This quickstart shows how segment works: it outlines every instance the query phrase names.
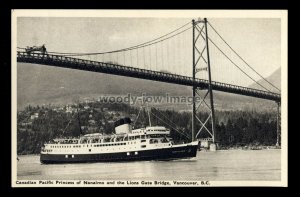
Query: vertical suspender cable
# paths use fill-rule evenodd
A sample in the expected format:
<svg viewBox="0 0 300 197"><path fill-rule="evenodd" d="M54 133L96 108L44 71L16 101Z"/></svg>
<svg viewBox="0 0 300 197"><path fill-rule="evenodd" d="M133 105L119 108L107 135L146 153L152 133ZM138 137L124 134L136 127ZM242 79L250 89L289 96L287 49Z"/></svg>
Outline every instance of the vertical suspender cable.
<svg viewBox="0 0 300 197"><path fill-rule="evenodd" d="M156 68L156 70L158 70L157 67L158 69L157 62L157 45L155 45L155 51L156 49L155 56L155 60L156 64L155 62Z"/></svg>
<svg viewBox="0 0 300 197"><path fill-rule="evenodd" d="M118 58L119 54L117 51L116 55L117 53L117 64L121 64L119 62L119 56Z"/></svg>
<svg viewBox="0 0 300 197"><path fill-rule="evenodd" d="M123 63L124 67L126 65L125 52L124 50L123 52L124 65Z"/></svg>
<svg viewBox="0 0 300 197"><path fill-rule="evenodd" d="M145 49L144 48L146 47L143 47L143 57L144 69L146 69L145 62Z"/></svg>
<svg viewBox="0 0 300 197"><path fill-rule="evenodd" d="M161 60L162 60L161 63L162 66L160 67L163 68L164 66L164 46L162 41L161 43L161 53L162 51Z"/></svg>
<svg viewBox="0 0 300 197"><path fill-rule="evenodd" d="M149 58L150 70L152 70L151 57L151 46L149 46L149 55L150 53Z"/></svg>
<svg viewBox="0 0 300 197"><path fill-rule="evenodd" d="M138 59L138 47L137 50L137 68L139 68L138 63L139 62Z"/></svg>
<svg viewBox="0 0 300 197"><path fill-rule="evenodd" d="M130 66L133 67L132 62L132 50L130 50Z"/></svg>
<svg viewBox="0 0 300 197"><path fill-rule="evenodd" d="M169 40L166 41L167 45L167 49L166 47L167 51L167 71L169 67Z"/></svg>

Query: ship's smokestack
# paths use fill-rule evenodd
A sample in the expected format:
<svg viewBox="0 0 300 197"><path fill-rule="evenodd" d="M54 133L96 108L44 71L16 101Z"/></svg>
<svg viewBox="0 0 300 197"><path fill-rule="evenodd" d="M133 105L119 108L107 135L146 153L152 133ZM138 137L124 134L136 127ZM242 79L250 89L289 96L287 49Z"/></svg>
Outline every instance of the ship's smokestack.
<svg viewBox="0 0 300 197"><path fill-rule="evenodd" d="M115 122L115 133L118 134L125 134L130 133L132 132L131 119L127 117L123 118Z"/></svg>

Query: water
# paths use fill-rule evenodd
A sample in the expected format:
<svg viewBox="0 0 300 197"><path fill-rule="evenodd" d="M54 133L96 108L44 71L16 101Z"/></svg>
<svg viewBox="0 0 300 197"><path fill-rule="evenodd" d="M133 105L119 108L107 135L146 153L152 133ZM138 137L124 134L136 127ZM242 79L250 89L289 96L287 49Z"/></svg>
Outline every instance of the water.
<svg viewBox="0 0 300 197"><path fill-rule="evenodd" d="M267 181L280 181L281 173L281 155L280 150L226 150L214 152L204 151L198 152L197 157L192 159L177 160L171 161L149 161L129 162L107 163L62 164L58 164L44 165L39 163L39 156L27 155L29 156L20 156L17 166L17 176L18 180L204 180L221 181L228 180L233 181L237 180L246 181L262 180Z"/></svg>

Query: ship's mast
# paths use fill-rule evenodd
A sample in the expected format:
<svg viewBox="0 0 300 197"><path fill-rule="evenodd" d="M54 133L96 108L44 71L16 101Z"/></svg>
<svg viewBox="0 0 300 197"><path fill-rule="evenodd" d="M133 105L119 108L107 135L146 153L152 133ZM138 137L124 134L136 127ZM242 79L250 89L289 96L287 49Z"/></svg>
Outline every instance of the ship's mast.
<svg viewBox="0 0 300 197"><path fill-rule="evenodd" d="M147 110L149 121L149 125L151 128L151 121L150 112L148 107L148 103L145 105L147 106Z"/></svg>
<svg viewBox="0 0 300 197"><path fill-rule="evenodd" d="M145 109L147 112L149 122L149 126L153 125L151 124L151 120L150 113L148 106L148 103L146 103L143 96L142 97L141 106L135 121L133 125L133 127L134 127L137 121L137 120L139 117L142 110L144 111Z"/></svg>
<svg viewBox="0 0 300 197"><path fill-rule="evenodd" d="M83 133L81 128L81 124L80 120L79 111L77 107L77 117L79 126L80 134L81 136Z"/></svg>

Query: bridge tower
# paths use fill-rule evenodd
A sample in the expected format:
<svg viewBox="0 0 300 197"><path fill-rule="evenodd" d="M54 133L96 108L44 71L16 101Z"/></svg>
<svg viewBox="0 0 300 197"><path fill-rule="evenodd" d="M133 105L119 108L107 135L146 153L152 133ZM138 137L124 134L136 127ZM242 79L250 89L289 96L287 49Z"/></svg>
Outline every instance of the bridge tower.
<svg viewBox="0 0 300 197"><path fill-rule="evenodd" d="M210 145L210 149L215 152L216 148L216 140L215 117L213 95L211 80L211 72L209 51L208 38L207 24L207 20L205 17L204 20L199 19L196 21L192 19L193 31L193 81L195 81L196 75L199 72L203 72L207 73L209 82L208 87L204 88L206 93L202 96L200 92L200 88L194 86L192 87L193 91L193 98L192 121L192 141L197 140L198 135L203 131L207 132L211 138L212 143ZM208 109L209 115L205 117L204 121L200 119L197 112L201 111L206 108ZM196 122L200 122L200 129L196 128ZM209 103L207 103L205 99L209 97ZM212 126L208 127L209 121L209 119Z"/></svg>

